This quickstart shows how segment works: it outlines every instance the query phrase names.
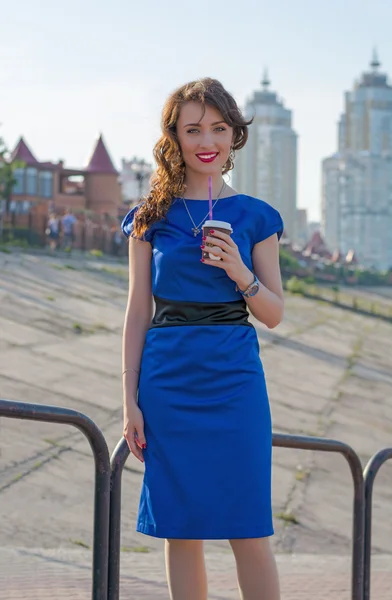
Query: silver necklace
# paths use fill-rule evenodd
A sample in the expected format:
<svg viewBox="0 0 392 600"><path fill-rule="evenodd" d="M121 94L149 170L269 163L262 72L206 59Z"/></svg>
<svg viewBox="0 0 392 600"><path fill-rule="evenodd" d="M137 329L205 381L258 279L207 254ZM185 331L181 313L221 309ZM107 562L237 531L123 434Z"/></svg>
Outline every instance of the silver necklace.
<svg viewBox="0 0 392 600"><path fill-rule="evenodd" d="M196 225L196 224L192 217L188 208L185 200L184 197L182 199L186 209L189 217L193 225L192 230L195 238L199 233L200 235L201 230L200 228L209 215L209 210L206 215L198 225ZM223 184L219 192L215 201L212 206L212 210L213 209L219 200L223 190L225 188L226 184L224 181Z"/></svg>

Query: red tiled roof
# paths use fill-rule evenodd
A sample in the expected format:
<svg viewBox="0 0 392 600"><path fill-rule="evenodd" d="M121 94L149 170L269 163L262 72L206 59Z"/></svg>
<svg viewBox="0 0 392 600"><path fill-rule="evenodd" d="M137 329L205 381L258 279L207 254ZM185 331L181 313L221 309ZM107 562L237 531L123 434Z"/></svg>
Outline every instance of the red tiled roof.
<svg viewBox="0 0 392 600"><path fill-rule="evenodd" d="M12 161L17 160L23 161L27 165L37 165L38 163L37 159L34 156L30 150L22 137L21 137L15 148L12 153L11 156Z"/></svg>
<svg viewBox="0 0 392 600"><path fill-rule="evenodd" d="M330 258L331 254L328 249L319 231L315 231L310 240L306 246L303 252L304 256L311 256L312 254L316 254L322 257Z"/></svg>
<svg viewBox="0 0 392 600"><path fill-rule="evenodd" d="M114 166L103 140L102 136L101 134L97 141L91 157L87 166L86 171L91 173L110 174L118 174L118 173Z"/></svg>

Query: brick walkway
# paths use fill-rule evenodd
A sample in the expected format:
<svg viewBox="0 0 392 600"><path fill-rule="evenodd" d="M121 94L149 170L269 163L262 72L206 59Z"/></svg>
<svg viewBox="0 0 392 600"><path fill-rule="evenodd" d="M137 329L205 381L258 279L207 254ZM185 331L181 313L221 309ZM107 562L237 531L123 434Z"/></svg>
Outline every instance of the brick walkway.
<svg viewBox="0 0 392 600"><path fill-rule="evenodd" d="M85 550L10 549L4 547L0 552L0 600L88 600L91 596L91 581L90 552ZM281 578L282 600L350 600L350 559L345 557L294 555L278 555L277 559ZM165 578L163 555L157 551L148 554L130 553L123 553L121 559L121 600L169 600ZM233 556L228 553L207 553L206 557L209 577L209 600L238 600ZM372 600L390 600L392 584L392 557L383 555L373 557Z"/></svg>

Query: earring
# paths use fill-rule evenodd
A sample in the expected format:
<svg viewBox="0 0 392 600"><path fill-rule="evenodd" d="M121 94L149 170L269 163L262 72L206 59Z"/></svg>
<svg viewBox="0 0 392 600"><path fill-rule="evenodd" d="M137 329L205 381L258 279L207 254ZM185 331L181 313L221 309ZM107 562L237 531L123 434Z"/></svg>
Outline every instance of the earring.
<svg viewBox="0 0 392 600"><path fill-rule="evenodd" d="M235 156L235 152L233 148L234 147L231 147L229 155L229 159L233 164L234 162Z"/></svg>

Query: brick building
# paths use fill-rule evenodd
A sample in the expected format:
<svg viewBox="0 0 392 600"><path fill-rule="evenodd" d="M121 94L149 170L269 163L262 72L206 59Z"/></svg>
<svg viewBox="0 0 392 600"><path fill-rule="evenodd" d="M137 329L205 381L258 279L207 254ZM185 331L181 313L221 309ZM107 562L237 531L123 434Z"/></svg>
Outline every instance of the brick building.
<svg viewBox="0 0 392 600"><path fill-rule="evenodd" d="M49 209L60 212L66 208L70 208L76 212L88 210L98 214L106 214L116 218L122 210L122 199L121 188L118 178L118 173L114 166L101 134L96 143L87 166L83 168L66 168L62 160L56 163L38 161L22 137L12 153L12 161L20 161L23 166L14 171L16 181L9 206L10 213L20 214L32 212L47 213Z"/></svg>

